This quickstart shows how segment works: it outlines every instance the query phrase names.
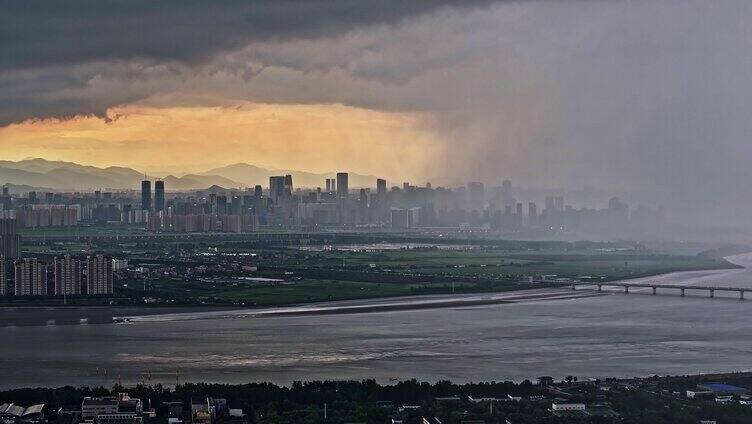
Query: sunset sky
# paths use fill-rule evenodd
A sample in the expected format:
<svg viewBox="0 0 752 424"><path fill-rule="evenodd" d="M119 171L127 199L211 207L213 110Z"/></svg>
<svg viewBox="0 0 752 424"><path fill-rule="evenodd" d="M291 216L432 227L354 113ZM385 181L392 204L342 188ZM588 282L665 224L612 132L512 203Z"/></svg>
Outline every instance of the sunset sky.
<svg viewBox="0 0 752 424"><path fill-rule="evenodd" d="M149 172L179 173L197 172L238 162L245 162L268 167L283 167L324 172L340 168L346 158L349 167L368 173L420 175L414 158L425 159L436 143L435 134L429 129L430 119L417 113L397 113L350 107L339 104L259 104L235 102L216 106L146 106L134 104L108 108L105 117L89 115L65 119L50 118L10 124L0 130L0 141L4 146L4 158L14 160L30 157L40 157L81 162L98 166L125 165Z"/></svg>
<svg viewBox="0 0 752 424"><path fill-rule="evenodd" d="M399 179L463 182L474 179L495 183L507 178L535 186L584 187L679 196L686 207L700 202L709 208L736 209L752 184L749 101L752 96L752 28L745 19L752 15L752 3L745 1L654 0L620 1L451 1L372 2L296 0L242 2L220 1L89 1L47 2L33 0L6 4L0 18L0 142L4 160L40 157L98 165L123 165L150 172L193 172L237 162L314 171L346 170ZM716 193L725 199L709 199L706 193Z"/></svg>

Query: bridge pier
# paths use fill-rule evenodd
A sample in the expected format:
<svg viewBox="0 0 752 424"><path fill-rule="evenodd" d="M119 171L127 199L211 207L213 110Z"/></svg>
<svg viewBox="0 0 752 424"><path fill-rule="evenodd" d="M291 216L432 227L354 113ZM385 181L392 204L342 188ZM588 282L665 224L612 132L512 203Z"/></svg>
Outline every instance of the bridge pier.
<svg viewBox="0 0 752 424"><path fill-rule="evenodd" d="M710 298L714 298L714 290L712 289L709 290L710 294Z"/></svg>
<svg viewBox="0 0 752 424"><path fill-rule="evenodd" d="M655 295L657 294L657 287L653 286L655 287L652 287L652 294Z"/></svg>
<svg viewBox="0 0 752 424"><path fill-rule="evenodd" d="M600 284L597 285L597 289L600 293L602 290L602 285Z"/></svg>
<svg viewBox="0 0 752 424"><path fill-rule="evenodd" d="M740 300L744 300L744 295L745 291L744 290L740 290L739 293L739 298Z"/></svg>
<svg viewBox="0 0 752 424"><path fill-rule="evenodd" d="M685 289L683 288L681 288L681 296L684 297L685 295Z"/></svg>
<svg viewBox="0 0 752 424"><path fill-rule="evenodd" d="M571 289L572 291L576 290L576 288L575 284L573 284L571 285Z"/></svg>
<svg viewBox="0 0 752 424"><path fill-rule="evenodd" d="M627 294L629 293L629 286L624 286L624 293Z"/></svg>

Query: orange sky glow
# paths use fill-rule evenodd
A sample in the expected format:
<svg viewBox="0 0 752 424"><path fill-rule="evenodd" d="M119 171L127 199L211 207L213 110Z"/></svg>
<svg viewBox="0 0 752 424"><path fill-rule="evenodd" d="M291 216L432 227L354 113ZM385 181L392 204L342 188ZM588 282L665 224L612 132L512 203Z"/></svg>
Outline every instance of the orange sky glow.
<svg viewBox="0 0 752 424"><path fill-rule="evenodd" d="M436 151L436 135L431 128L431 118L425 115L386 112L350 107L339 104L298 105L240 103L229 106L205 107L159 107L140 105L129 105L111 108L107 112L107 119L91 116L77 117L65 120L54 119L32 120L0 127L0 146L3 152L3 159L18 160L30 157L69 161L96 166L126 166L146 172L180 173L201 172L211 168L241 162L267 167L322 172L343 170L343 164L347 164L346 170L389 177L418 177L425 174L425 166L431 159L426 152Z"/></svg>

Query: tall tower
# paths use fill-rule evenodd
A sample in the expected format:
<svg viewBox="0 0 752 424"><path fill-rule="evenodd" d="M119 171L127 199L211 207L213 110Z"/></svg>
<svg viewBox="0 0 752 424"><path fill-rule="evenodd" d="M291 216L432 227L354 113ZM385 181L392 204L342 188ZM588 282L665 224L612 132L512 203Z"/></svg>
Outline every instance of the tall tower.
<svg viewBox="0 0 752 424"><path fill-rule="evenodd" d="M4 256L0 255L0 295L4 295L3 296L7 294L7 280L6 271L5 260Z"/></svg>
<svg viewBox="0 0 752 424"><path fill-rule="evenodd" d="M385 179L379 179L381 178L377 179L377 195L382 196L386 195L387 189L387 183Z"/></svg>
<svg viewBox="0 0 752 424"><path fill-rule="evenodd" d="M158 212L165 210L165 190L164 181L159 180L154 182L154 210Z"/></svg>
<svg viewBox="0 0 752 424"><path fill-rule="evenodd" d="M341 172L336 174L336 190L338 198L348 198L349 187L348 182L349 174L345 172Z"/></svg>
<svg viewBox="0 0 752 424"><path fill-rule="evenodd" d="M151 186L151 181L144 179L141 184L141 210L151 210L152 205Z"/></svg>
<svg viewBox="0 0 752 424"><path fill-rule="evenodd" d="M531 226L536 224L538 216L537 215L537 207L535 203L533 202L529 202L528 207L528 225Z"/></svg>
<svg viewBox="0 0 752 424"><path fill-rule="evenodd" d="M288 174L289 175L285 175L284 184L285 195L291 195L293 191L293 183L292 176Z"/></svg>
<svg viewBox="0 0 752 424"><path fill-rule="evenodd" d="M270 176L269 183L270 191L269 196L274 203L279 203L284 196L285 192L285 176Z"/></svg>

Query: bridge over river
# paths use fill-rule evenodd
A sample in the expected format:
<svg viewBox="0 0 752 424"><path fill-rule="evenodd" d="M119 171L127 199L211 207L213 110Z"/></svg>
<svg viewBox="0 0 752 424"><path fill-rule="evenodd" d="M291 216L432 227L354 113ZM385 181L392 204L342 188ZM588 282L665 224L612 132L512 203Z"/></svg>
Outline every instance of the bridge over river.
<svg viewBox="0 0 752 424"><path fill-rule="evenodd" d="M745 300L745 292L752 291L752 287L740 287L718 286L669 284L644 282L635 283L625 282L602 282L600 283L575 283L570 285L571 289L576 291L578 287L586 286L589 287L597 287L598 292L603 291L603 287L622 287L625 294L629 294L631 288L651 288L653 296L657 294L659 289L674 290L678 290L681 296L685 296L686 291L700 291L707 292L710 298L715 298L715 292L733 292L738 294L740 300Z"/></svg>

